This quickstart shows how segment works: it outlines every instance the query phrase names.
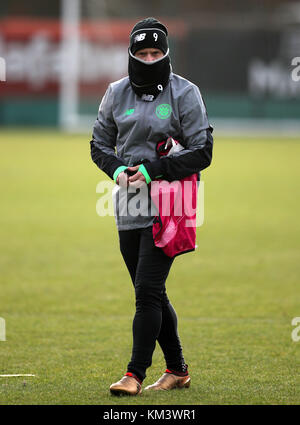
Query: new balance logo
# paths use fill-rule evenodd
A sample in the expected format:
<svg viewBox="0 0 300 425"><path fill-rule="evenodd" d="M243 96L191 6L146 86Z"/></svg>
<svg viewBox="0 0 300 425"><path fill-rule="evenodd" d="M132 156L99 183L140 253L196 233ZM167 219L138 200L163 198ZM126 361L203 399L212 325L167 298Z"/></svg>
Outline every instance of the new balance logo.
<svg viewBox="0 0 300 425"><path fill-rule="evenodd" d="M146 33L143 33L136 35L134 39L134 42L139 42L144 40L146 36Z"/></svg>
<svg viewBox="0 0 300 425"><path fill-rule="evenodd" d="M152 101L154 100L154 95L150 95L144 94L142 96L142 100L151 102Z"/></svg>
<svg viewBox="0 0 300 425"><path fill-rule="evenodd" d="M134 113L135 109L127 109L124 115L126 116L131 115Z"/></svg>

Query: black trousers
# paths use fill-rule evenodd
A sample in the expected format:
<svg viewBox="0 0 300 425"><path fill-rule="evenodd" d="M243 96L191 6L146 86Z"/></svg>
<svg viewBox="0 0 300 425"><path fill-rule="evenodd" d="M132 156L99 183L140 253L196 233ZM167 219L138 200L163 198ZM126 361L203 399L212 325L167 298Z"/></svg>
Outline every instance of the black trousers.
<svg viewBox="0 0 300 425"><path fill-rule="evenodd" d="M162 250L154 245L151 226L146 228L123 231L119 231L120 249L134 285L136 305L136 310L133 322L133 341L132 356L127 368L128 372L135 373L139 379L143 380L146 376L146 370L152 363L152 357L157 340L163 352L167 368L180 371L184 363L181 345L177 330L177 318L176 313L167 296L165 283L173 261Z"/></svg>

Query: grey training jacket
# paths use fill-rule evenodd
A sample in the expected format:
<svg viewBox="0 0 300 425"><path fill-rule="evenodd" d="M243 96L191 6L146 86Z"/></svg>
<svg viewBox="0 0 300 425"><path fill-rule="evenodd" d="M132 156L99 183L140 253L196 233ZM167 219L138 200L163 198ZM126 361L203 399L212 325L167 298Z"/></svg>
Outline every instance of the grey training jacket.
<svg viewBox="0 0 300 425"><path fill-rule="evenodd" d="M120 165L131 166L143 162L146 169L152 180L159 178L171 181L179 179L200 171L210 165L212 157L212 128L209 123L204 102L197 86L176 74L171 73L169 83L154 101L142 100L132 89L128 77L110 84L100 104L98 115L93 130L93 134L91 142L91 154L93 161L112 179L115 171ZM128 215L120 216L115 204L116 222L119 230L125 230L146 227L152 224L153 218L150 213L135 217ZM156 149L157 143L167 139L168 137L172 137L183 145L185 149L172 156L159 158ZM135 193L128 196L129 200Z"/></svg>

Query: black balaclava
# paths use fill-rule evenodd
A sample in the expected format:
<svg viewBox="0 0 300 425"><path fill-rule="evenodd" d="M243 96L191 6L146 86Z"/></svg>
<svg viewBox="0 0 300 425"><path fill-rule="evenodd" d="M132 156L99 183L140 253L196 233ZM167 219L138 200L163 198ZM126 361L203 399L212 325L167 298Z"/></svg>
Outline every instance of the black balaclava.
<svg viewBox="0 0 300 425"><path fill-rule="evenodd" d="M160 22L154 18L146 18L135 25L130 34L129 57L128 71L130 83L135 93L145 101L153 101L163 90L169 82L171 67L169 55L168 38L167 40L168 33L167 28ZM145 48L158 48L164 53L163 57L151 62L144 61L134 56L137 51Z"/></svg>

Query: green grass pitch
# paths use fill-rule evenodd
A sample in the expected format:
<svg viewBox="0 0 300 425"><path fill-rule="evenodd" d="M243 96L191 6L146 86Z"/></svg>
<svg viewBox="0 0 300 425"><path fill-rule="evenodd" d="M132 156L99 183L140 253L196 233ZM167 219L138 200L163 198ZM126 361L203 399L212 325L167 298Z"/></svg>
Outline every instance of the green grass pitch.
<svg viewBox="0 0 300 425"><path fill-rule="evenodd" d="M198 251L176 258L167 283L168 295L178 314L180 335L191 376L191 388L155 393L143 393L138 397L112 397L108 387L123 375L130 357L132 320L134 313L134 295L132 285L118 249L118 237L113 217L99 217L96 213L96 184L107 177L91 162L89 150L89 135L65 135L56 131L0 130L1 257L0 316L6 321L6 341L0 341L0 374L35 374L35 377L0 377L0 404L168 404L300 404L299 382L300 343L292 340L292 318L300 316L299 287L300 256L299 245L300 139L260 138L228 139L215 135L214 159L211 166L201 174L205 185L205 224L197 230ZM162 353L158 344L144 386L154 382L165 369Z"/></svg>

